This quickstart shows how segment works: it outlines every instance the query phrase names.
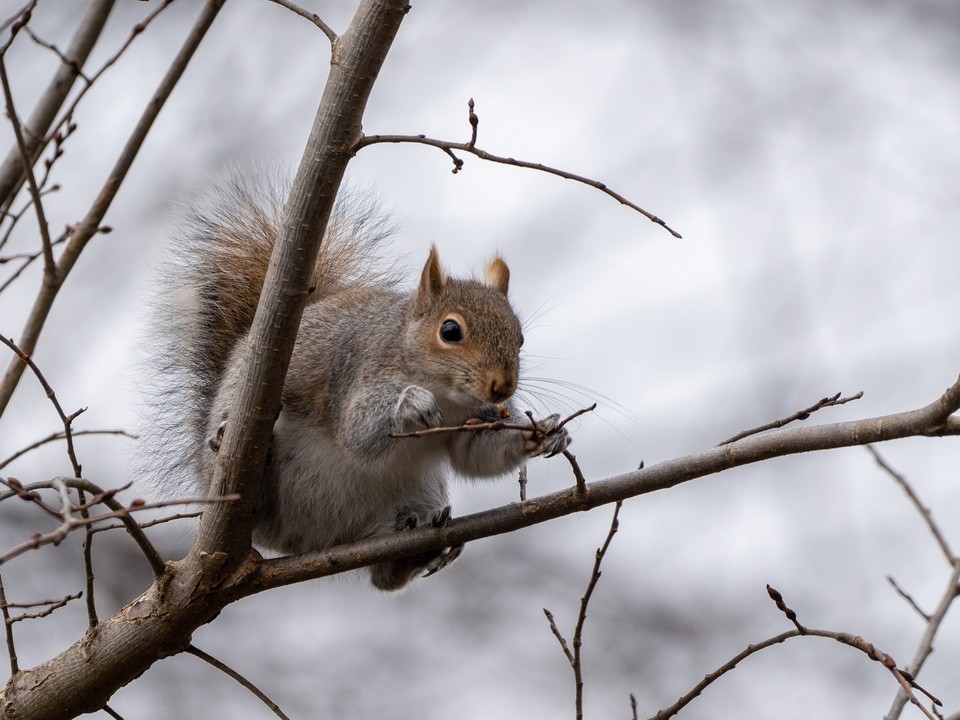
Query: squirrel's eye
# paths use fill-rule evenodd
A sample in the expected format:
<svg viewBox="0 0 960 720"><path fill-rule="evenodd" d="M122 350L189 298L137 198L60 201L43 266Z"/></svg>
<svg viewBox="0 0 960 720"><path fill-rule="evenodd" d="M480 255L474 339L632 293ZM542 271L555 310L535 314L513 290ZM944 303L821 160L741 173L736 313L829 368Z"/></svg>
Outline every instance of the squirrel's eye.
<svg viewBox="0 0 960 720"><path fill-rule="evenodd" d="M452 319L446 319L441 325L439 333L441 339L446 342L453 343L461 342L463 339L463 335L461 327L458 322Z"/></svg>
<svg viewBox="0 0 960 720"><path fill-rule="evenodd" d="M521 334L520 337L520 341L519 345L522 347L524 343L524 339L525 341L523 334Z"/></svg>

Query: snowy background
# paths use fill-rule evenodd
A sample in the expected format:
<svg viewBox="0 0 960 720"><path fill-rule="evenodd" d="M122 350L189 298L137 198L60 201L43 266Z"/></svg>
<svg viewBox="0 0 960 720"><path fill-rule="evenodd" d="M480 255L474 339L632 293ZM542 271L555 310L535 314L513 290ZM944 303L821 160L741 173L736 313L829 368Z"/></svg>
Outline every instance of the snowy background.
<svg viewBox="0 0 960 720"><path fill-rule="evenodd" d="M351 163L349 182L377 193L402 228L395 252L413 278L432 242L454 273L470 273L499 249L511 265L513 302L527 318L527 374L560 382L528 384L551 409L572 411L597 399L601 407L574 430L574 449L590 480L709 447L740 430L785 416L831 393L865 391L863 400L816 415L821 422L913 409L935 399L960 372L960 6L951 0L800 2L609 0L604 1L413 3L365 113L365 131L467 139L466 100L476 98L480 148L564 168L604 181L684 233L681 241L598 192L557 178L466 158L465 170L453 177L446 155L425 146L371 146ZM763 463L627 502L590 609L583 643L587 718L630 717L628 693L635 693L642 718L671 702L744 646L790 628L764 593L765 582L778 587L806 625L861 634L906 665L912 657L924 625L884 579L890 573L929 611L943 592L949 570L918 515L862 448ZM241 601L195 634L195 643L252 679L293 718L551 718L573 716L573 676L541 612L547 606L568 635L611 511L607 508L470 545L457 564L400 596L376 594L360 576L317 581ZM137 427L145 298L165 247L172 204L202 190L229 166L295 168L327 74L328 42L311 24L263 0L230 0L162 113L106 219L114 233L94 238L58 299L35 356L67 410L89 405L77 428ZM883 668L828 640L794 640L745 662L682 712L684 718L880 717L897 689ZM54 229L82 217L201 5L189 0L172 5L85 98L55 179L65 187L45 204ZM272 717L248 692L191 656L162 660L110 702L127 719ZM910 478L956 547L960 544L956 439L891 443L880 450ZM2 569L10 601L64 596L83 587L77 542L19 558ZM130 541L100 535L95 556L103 615L140 593L150 576ZM29 375L0 423L0 458L58 428L54 411ZM70 644L85 629L85 610L75 602L50 619L16 625L21 665L27 668ZM960 618L953 612L920 679L953 713L960 709ZM7 59L19 112L25 116L53 73L57 58L21 38ZM128 482L135 442L117 438L80 438L77 448L87 476L105 487ZM18 336L39 280L39 266L0 295L0 333ZM65 48L85 2L40 3L31 28ZM124 1L117 8L87 67L99 67L152 5ZM2 470L26 482L70 472L62 448L46 448ZM459 485L453 508L460 514L511 502L516 484ZM563 458L531 464L531 494L557 490L573 482ZM0 540L9 547L43 526L36 513L3 507ZM339 31L347 26L352 2L303 2ZM191 525L152 533L168 558L189 548ZM4 253L38 247L30 217ZM2 125L0 149L13 143L9 127ZM0 0L5 18L21 3Z"/></svg>

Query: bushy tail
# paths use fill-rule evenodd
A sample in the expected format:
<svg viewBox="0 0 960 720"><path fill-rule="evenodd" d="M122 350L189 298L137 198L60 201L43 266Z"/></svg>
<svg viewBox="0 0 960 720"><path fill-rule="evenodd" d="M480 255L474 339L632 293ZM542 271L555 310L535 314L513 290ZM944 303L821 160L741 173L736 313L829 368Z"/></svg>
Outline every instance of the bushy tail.
<svg viewBox="0 0 960 720"><path fill-rule="evenodd" d="M174 232L172 248L164 265L150 323L154 337L147 342L152 390L151 406L146 413L140 467L165 491L182 493L198 489L197 474L200 454L207 432L207 417L230 353L251 326L274 245L281 225L287 187L277 183L263 188L238 175L223 186L185 208ZM371 201L349 194L338 198L314 269L312 303L346 285L390 285L393 277L377 265L375 246L393 231Z"/></svg>

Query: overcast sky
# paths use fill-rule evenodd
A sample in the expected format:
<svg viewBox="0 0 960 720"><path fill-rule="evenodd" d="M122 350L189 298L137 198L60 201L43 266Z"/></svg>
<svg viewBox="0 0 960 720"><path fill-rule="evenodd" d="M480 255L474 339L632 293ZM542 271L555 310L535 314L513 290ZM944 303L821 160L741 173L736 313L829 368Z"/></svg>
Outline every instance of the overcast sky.
<svg viewBox="0 0 960 720"><path fill-rule="evenodd" d="M865 397L812 419L827 422L916 408L935 399L960 372L960 73L960 6L950 0L895 2L614 1L413 3L370 100L364 130L467 140L466 99L476 99L480 147L600 179L681 231L681 241L595 190L536 172L489 164L472 157L455 177L447 156L426 146L376 146L363 150L349 167L349 182L377 195L402 228L394 252L413 280L432 242L455 274L474 272L499 249L511 267L511 299L527 319L526 366L530 390L556 412L601 403L574 431L574 451L591 480L708 447L740 430L782 417L838 391ZM591 609L584 640L587 718L628 717L631 691L644 717L669 704L745 645L790 628L765 595L765 582L778 587L808 625L860 634L907 664L924 626L885 581L889 573L929 611L942 594L948 570L918 515L861 448L744 468L626 503ZM472 543L457 564L400 596L376 594L361 577L318 581L243 601L196 634L195 642L256 681L293 718L552 718L572 715L573 676L541 613L547 606L568 633L611 511L602 509L503 537ZM58 299L35 356L67 409L89 406L79 427L137 427L147 297L175 210L234 165L254 174L295 168L322 90L329 52L326 38L307 22L264 0L230 0L164 110L105 221L115 230L93 240ZM879 666L829 641L804 638L747 662L684 710L683 718L877 717L886 712L897 686ZM186 0L171 6L85 98L55 179L65 188L46 202L54 229L82 217L200 7ZM270 713L227 679L186 656L161 661L110 703L126 718L267 718ZM909 478L957 546L960 505L954 439L894 442L881 450ZM24 600L64 595L82 587L77 547L69 545L23 557L3 570L8 594ZM28 376L0 424L0 458L58 428L56 415ZM122 604L144 588L148 576L130 545L119 537L98 547L104 606ZM960 710L960 619L949 616L922 680L952 711ZM42 660L83 633L85 617L79 605L50 620L18 625L23 666ZM21 39L7 60L19 111L25 114L55 69L56 57ZM127 482L134 443L113 438L78 442L85 475L107 487ZM40 3L31 28L64 48L85 2ZM120 2L89 64L98 68L154 3ZM0 333L18 336L39 277L27 273L0 297ZM514 500L515 483L457 486L454 511L461 514ZM62 449L50 449L5 470L26 481L69 472ZM531 464L531 493L549 492L573 482L563 458ZM303 1L339 31L346 27L353 4ZM30 535L35 518L6 512L4 547ZM189 547L190 527L159 535L170 558ZM37 247L36 230L26 222L13 241L18 251ZM20 3L0 0L5 18ZM13 142L4 125L0 149Z"/></svg>

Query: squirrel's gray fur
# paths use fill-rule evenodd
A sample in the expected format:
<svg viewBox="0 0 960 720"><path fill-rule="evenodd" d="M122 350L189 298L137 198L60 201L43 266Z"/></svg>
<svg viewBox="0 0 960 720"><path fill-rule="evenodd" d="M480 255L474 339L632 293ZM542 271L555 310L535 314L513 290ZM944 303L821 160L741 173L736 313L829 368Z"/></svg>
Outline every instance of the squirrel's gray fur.
<svg viewBox="0 0 960 720"><path fill-rule="evenodd" d="M286 553L314 551L377 534L399 531L422 524L442 525L450 517L446 486L452 471L471 477L499 477L532 456L562 452L570 440L555 415L538 421L530 430L455 433L408 439L390 438L391 433L512 417L520 421L510 404L519 373L520 324L506 297L510 270L499 256L489 264L484 281L447 279L434 249L424 267L418 289L401 293L390 274L378 271L378 243L390 228L367 204L350 199L337 203L325 237L285 383L253 536L256 544ZM245 342L282 215L282 190L262 191L240 178L187 213L165 272L155 328L159 331L157 369L161 389L152 426L151 465L182 495L188 486L207 491L238 378ZM381 589L399 589L420 571L434 572L457 556L461 548L452 548L373 566L372 583Z"/></svg>

